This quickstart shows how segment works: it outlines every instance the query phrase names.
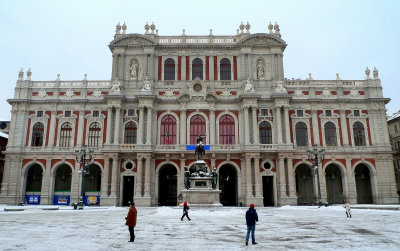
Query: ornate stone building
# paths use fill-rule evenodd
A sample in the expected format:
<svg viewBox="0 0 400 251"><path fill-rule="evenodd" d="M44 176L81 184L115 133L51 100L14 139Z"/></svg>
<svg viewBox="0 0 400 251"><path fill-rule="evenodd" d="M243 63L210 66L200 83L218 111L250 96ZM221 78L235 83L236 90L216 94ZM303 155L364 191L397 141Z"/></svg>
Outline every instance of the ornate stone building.
<svg viewBox="0 0 400 251"><path fill-rule="evenodd" d="M266 33L250 34L250 25L240 25L236 35L228 36L209 35L201 36L186 36L184 30L181 36L159 36L154 24L145 26L145 34L126 34L126 25L117 24L115 38L109 45L112 55L112 69L111 80L95 81L90 80L64 81L59 77L54 81L32 81L30 68L26 73L21 69L13 98L8 100L12 107L11 129L5 157L6 161L0 197L0 203L17 204L26 198L28 203L55 204L67 204L78 201L81 178L80 165L75 159L75 150L86 146L95 151L84 181L85 201L105 205L125 205L133 198L138 206L176 205L183 183L183 166L191 167L195 161L193 150L198 134L205 136L206 154L204 158L209 167L216 167L219 177L218 186L222 191L220 199L223 205L236 205L254 203L259 206L314 204L317 200L317 177L305 151L315 144L326 149L326 155L319 172L322 200L331 203L374 203L379 204L398 203L391 150L385 115L385 104L390 100L382 96L382 88L376 68L371 79L368 68L364 80L341 80L338 74L336 80L312 80L311 75L305 80L289 80L284 77L283 53L287 45L281 37L279 26L270 24Z"/></svg>
<svg viewBox="0 0 400 251"><path fill-rule="evenodd" d="M393 154L393 161L396 177L397 189L399 196L400 194L400 111L397 112L388 117L388 124L390 140L392 146Z"/></svg>

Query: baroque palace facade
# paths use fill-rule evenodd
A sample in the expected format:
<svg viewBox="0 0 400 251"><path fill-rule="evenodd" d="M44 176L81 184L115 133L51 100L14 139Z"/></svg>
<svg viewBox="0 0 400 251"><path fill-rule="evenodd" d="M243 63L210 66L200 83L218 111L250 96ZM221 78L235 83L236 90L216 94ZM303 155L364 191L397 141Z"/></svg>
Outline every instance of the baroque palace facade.
<svg viewBox="0 0 400 251"><path fill-rule="evenodd" d="M310 74L306 80L287 80L284 75L283 53L287 45L281 38L279 26L270 24L266 33L250 34L250 24L240 25L236 35L228 36L207 35L203 36L187 36L184 30L181 36L160 36L154 24L145 26L145 34L127 34L125 24L116 26L116 33L109 46L112 53L112 80L92 81L85 76L82 81L62 81L59 75L55 81L32 81L30 68L26 73L21 69L13 98L7 101L13 106L9 138L5 156L5 167L1 186L0 203L17 204L26 199L29 204L69 204L79 201L82 165L77 162L75 152L85 146L94 151L84 179L85 203L105 205L125 205L133 199L138 206L176 205L183 187L184 166L191 167L195 162L193 147L199 134L203 135L206 152L204 158L208 166L217 168L221 204L226 205L237 205L253 203L259 206L268 206L312 204L317 202L319 181L322 201L332 203L372 203L379 204L398 203L392 154L385 114L385 104L390 100L383 97L378 71L374 69L372 78L368 67L363 80L340 80L338 73L335 80L313 80ZM314 144L326 149L325 158L317 173L306 153Z"/></svg>

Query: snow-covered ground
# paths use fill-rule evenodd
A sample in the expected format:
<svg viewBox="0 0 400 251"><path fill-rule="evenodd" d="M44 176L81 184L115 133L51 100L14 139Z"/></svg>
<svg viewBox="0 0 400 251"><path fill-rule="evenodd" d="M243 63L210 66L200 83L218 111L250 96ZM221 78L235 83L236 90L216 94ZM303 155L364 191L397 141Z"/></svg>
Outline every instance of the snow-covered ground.
<svg viewBox="0 0 400 251"><path fill-rule="evenodd" d="M181 221L182 209L177 207L166 207L138 208L138 221L135 229L136 239L134 243L129 243L129 233L127 228L124 224L126 215L128 211L128 207L87 207L83 210L74 210L70 207L61 207L57 210L42 210L45 206L35 206L13 207L0 205L0 250L188 250L243 250L247 249L270 250L284 250L288 249L315 250L400 250L400 210L352 209L353 218L346 218L344 208L340 206L322 207L289 206L265 208L256 208L259 216L259 222L256 228L256 239L258 245L245 246L245 240L246 228L244 215L247 208L232 207L214 208L191 208L189 212L192 221ZM25 211L14 212L4 211L4 207L9 208L24 208Z"/></svg>

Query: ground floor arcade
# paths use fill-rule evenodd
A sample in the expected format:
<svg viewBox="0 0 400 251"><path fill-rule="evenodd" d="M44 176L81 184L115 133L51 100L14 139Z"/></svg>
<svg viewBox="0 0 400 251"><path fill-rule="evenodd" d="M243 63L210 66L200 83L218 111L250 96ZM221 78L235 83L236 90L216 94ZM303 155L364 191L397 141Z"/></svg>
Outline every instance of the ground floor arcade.
<svg viewBox="0 0 400 251"><path fill-rule="evenodd" d="M327 159L316 169L303 155L262 153L230 154L207 154L205 160L209 167L216 167L219 176L217 187L221 190L220 201L223 206L238 206L253 203L260 206L301 205L314 204L318 202L318 192L320 188L322 201L331 204L340 204L348 201L353 204L381 204L398 203L393 170L382 156L378 158L359 159L352 156L343 156L343 158ZM133 199L138 206L160 206L177 205L181 199L181 192L184 188L183 179L183 167L186 166L190 169L195 162L192 155L154 154L148 153L126 154L114 154L95 155L93 161L89 163L88 170L84 175L84 185L85 203L96 205L126 205ZM82 174L80 165L72 158L56 158L48 156L42 159L14 157L6 167L0 197L1 203L17 204L25 200L31 204L70 204L78 201L81 191ZM19 165L19 172L10 172L9 166Z"/></svg>

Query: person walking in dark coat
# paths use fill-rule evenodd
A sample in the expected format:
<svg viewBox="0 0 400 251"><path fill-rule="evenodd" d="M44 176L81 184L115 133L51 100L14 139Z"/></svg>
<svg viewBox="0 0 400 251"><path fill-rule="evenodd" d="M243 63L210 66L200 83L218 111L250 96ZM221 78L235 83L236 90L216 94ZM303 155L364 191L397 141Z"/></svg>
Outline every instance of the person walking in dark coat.
<svg viewBox="0 0 400 251"><path fill-rule="evenodd" d="M127 225L130 233L130 238L129 242L134 242L135 238L134 232L134 228L136 225L137 215L137 211L135 207L135 203L131 201L129 211L127 217L125 218L126 220L126 224L124 225Z"/></svg>
<svg viewBox="0 0 400 251"><path fill-rule="evenodd" d="M246 247L248 244L250 233L251 231L252 241L252 245L257 244L255 241L255 226L257 221L258 223L258 215L255 209L254 208L254 204L251 204L249 209L247 210L246 215L247 232L246 239Z"/></svg>
<svg viewBox="0 0 400 251"><path fill-rule="evenodd" d="M185 200L183 210L183 214L181 218L181 221L183 221L183 218L186 216L190 222L190 220L191 220L188 215L188 212L189 208L187 204L187 200L186 202Z"/></svg>

